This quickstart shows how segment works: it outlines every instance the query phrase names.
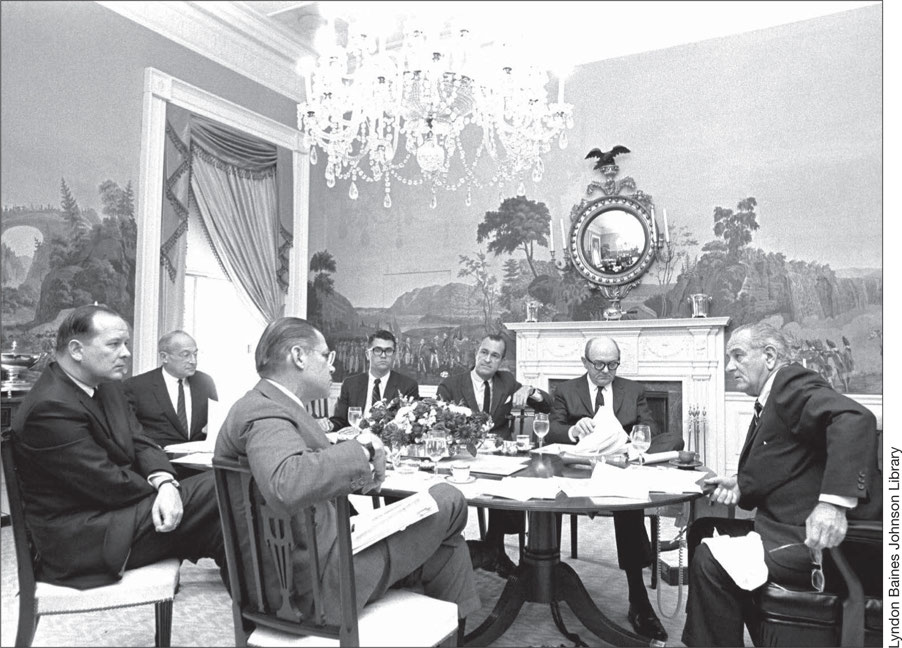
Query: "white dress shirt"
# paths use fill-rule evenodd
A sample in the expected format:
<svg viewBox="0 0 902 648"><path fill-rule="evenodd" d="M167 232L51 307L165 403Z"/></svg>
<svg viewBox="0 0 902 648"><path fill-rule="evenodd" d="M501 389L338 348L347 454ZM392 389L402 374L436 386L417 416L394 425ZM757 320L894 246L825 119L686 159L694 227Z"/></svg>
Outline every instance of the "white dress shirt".
<svg viewBox="0 0 902 648"><path fill-rule="evenodd" d="M370 409L372 405L372 398L373 386L376 378L369 370L367 373L368 380L367 385L366 398L362 412L364 417L368 417ZM380 378L379 388L381 399L386 399L386 385L392 372L390 371Z"/></svg>
<svg viewBox="0 0 902 648"><path fill-rule="evenodd" d="M492 379L494 376L487 381L477 374L475 369L470 372L470 375L477 404L480 409L477 411L482 411L482 407L484 396L484 383L488 382L490 397L490 403L491 405L493 396L492 389Z"/></svg>
<svg viewBox="0 0 902 648"><path fill-rule="evenodd" d="M161 372L174 410L178 413L178 381L179 379L168 373L165 368ZM181 379L184 387L186 416L189 428L186 432L190 435L190 428L192 420L192 408L191 389L187 379Z"/></svg>

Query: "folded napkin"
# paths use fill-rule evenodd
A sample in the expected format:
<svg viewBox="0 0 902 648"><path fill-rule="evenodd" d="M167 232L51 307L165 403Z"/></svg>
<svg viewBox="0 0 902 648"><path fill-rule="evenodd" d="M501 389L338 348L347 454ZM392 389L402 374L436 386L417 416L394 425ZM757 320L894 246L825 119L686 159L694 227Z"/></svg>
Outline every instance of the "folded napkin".
<svg viewBox="0 0 902 648"><path fill-rule="evenodd" d="M703 539L702 542L708 545L713 556L733 579L736 584L743 589L750 591L759 587L767 581L768 573L764 557L764 548L760 535L753 531L744 536L734 537L723 535Z"/></svg>
<svg viewBox="0 0 902 648"><path fill-rule="evenodd" d="M627 450L629 438L614 414L612 407L600 407L593 418L594 432L580 439L573 450L581 454L588 453L606 455L621 453Z"/></svg>

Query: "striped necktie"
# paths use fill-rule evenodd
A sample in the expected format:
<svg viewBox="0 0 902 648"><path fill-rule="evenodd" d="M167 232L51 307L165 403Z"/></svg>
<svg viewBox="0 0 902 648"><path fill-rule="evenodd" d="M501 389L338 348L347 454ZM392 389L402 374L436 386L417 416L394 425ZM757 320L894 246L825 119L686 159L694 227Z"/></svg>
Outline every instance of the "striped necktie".
<svg viewBox="0 0 902 648"><path fill-rule="evenodd" d="M177 416L187 437L190 437L190 430L187 418L185 396L183 380L179 378L178 385Z"/></svg>

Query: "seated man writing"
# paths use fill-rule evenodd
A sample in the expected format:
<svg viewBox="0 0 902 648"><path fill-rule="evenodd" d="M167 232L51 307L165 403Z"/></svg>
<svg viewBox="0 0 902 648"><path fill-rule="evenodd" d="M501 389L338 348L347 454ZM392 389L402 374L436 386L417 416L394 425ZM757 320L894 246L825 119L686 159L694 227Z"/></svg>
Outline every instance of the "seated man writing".
<svg viewBox="0 0 902 648"><path fill-rule="evenodd" d="M847 518L880 519L883 489L876 468L876 421L872 413L853 400L838 393L816 373L789 361L789 345L781 332L764 323L736 328L727 345L729 360L726 370L734 375L738 388L756 398L755 413L741 452L736 475L707 479L716 488L709 496L715 502L757 510L754 521L704 517L693 524L689 535L690 583L682 641L688 646L743 646L743 618L753 592L738 586L734 576L745 583L747 573L727 573L707 544L698 544L715 529L722 535L739 536L754 530L760 537L768 580L795 588L808 589L812 586L812 570L823 548L839 546L847 532ZM749 557L740 565L750 571L755 567Z"/></svg>
<svg viewBox="0 0 902 648"><path fill-rule="evenodd" d="M121 382L129 367L129 326L117 313L103 306L82 306L74 309L58 327L55 362L50 363L23 401L13 421L14 454L20 477L28 527L40 556L40 580L81 589L108 584L120 579L123 570L147 565L168 557L195 560L205 556L215 558L225 582L227 575L212 472L179 481L164 451L146 435L131 410Z"/></svg>
<svg viewBox="0 0 902 648"><path fill-rule="evenodd" d="M587 373L557 386L549 420L550 424L549 441L559 443L575 443L594 434L600 434L624 436L636 424L646 424L652 428L652 441L648 452L656 452L682 449L684 441L676 434L658 433L642 387L639 383L616 376L620 363L620 349L614 340L608 337L596 337L587 342L582 360ZM619 566L626 574L629 593L628 618L636 633L660 641L666 641L667 633L651 606L643 580L643 568L652 564L653 556L642 510L629 511L616 511L613 515ZM595 419L613 421L614 425L596 433ZM597 440L599 447L615 442L614 438Z"/></svg>
<svg viewBox="0 0 902 648"><path fill-rule="evenodd" d="M302 548L310 543L302 510L317 502L317 544L325 558L326 571L337 570L336 529L336 509L330 498L348 493L377 491L385 478L385 451L380 439L365 431L352 440L333 444L302 404L326 396L330 387L334 356L320 331L301 318L283 317L266 326L254 353L260 381L233 405L217 437L214 457L246 461L266 501L278 502L292 514L292 531L297 545ZM467 547L461 534L467 523L467 503L455 487L442 483L428 489L438 505L438 512L354 555L358 610L400 581L421 583L426 595L457 604L461 621L480 607ZM301 611L309 612L312 606L307 565L297 562L293 566ZM335 582L323 582L324 595L335 603L325 607L328 622L339 622L340 598ZM269 583L270 603L278 605L278 583ZM274 571L268 571L267 576L275 581Z"/></svg>

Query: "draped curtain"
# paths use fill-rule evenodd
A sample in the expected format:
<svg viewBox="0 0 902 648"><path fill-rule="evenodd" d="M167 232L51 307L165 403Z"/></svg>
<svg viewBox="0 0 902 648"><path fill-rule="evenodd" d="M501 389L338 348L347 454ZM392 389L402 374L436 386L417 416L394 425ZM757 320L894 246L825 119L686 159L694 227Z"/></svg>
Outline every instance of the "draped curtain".
<svg viewBox="0 0 902 648"><path fill-rule="evenodd" d="M171 166L177 170L166 181L168 209L176 215L169 219L172 232L168 236L164 218L164 241L161 251L161 262L165 269L162 290L161 330L173 330L181 325L184 288L185 243L188 219L196 217L222 271L235 287L242 302L266 323L283 314L284 294L287 290L288 254L292 238L291 228L281 221L277 183L277 147L194 115L188 115L183 135L179 138L174 118L168 119L167 134L172 142L173 156Z"/></svg>

